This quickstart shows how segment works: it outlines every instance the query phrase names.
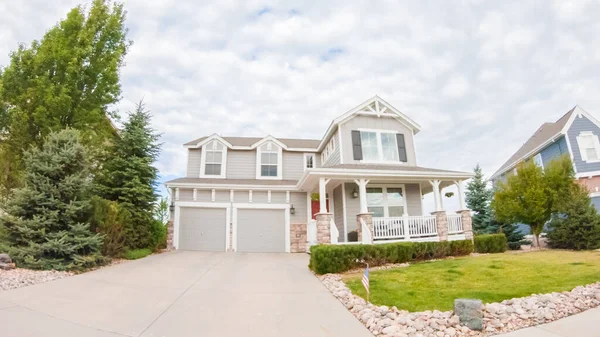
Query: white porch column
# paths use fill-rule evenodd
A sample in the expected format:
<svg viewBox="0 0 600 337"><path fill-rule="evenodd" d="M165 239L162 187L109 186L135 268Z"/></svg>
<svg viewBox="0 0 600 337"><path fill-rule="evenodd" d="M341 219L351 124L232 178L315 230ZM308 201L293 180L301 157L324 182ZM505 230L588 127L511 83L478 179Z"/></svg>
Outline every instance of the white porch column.
<svg viewBox="0 0 600 337"><path fill-rule="evenodd" d="M355 180L354 181L358 186L359 187L360 209L360 214L363 214L368 213L367 203L367 199L366 186L368 184L369 180L362 178L361 179Z"/></svg>
<svg viewBox="0 0 600 337"><path fill-rule="evenodd" d="M326 187L327 183L331 180L322 177L320 178L319 179L319 194L320 208L319 213L328 213L327 207L326 194Z"/></svg>
<svg viewBox="0 0 600 337"><path fill-rule="evenodd" d="M430 180L430 184L432 185L434 195L435 205L435 210L439 212L439 211L443 211L442 201L441 197L440 188L439 188L441 181L439 180Z"/></svg>
<svg viewBox="0 0 600 337"><path fill-rule="evenodd" d="M460 210L465 210L466 208L465 204L464 191L463 181L454 181L454 182L458 189L459 204Z"/></svg>

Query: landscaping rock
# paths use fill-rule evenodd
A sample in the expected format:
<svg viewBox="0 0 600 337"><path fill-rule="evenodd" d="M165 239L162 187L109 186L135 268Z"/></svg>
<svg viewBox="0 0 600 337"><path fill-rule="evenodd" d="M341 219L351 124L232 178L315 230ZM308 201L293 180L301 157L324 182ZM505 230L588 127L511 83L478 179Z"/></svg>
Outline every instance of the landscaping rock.
<svg viewBox="0 0 600 337"><path fill-rule="evenodd" d="M454 311L455 315L459 316L461 324L471 329L479 331L483 329L483 322L482 301L473 299L456 299L454 305Z"/></svg>
<svg viewBox="0 0 600 337"><path fill-rule="evenodd" d="M0 270L0 290L6 290L13 289L36 284L43 283L70 276L74 274L69 272L47 271L37 271L17 268L10 270Z"/></svg>
<svg viewBox="0 0 600 337"><path fill-rule="evenodd" d="M13 263L0 263L0 270L11 270L16 268L15 264Z"/></svg>
<svg viewBox="0 0 600 337"><path fill-rule="evenodd" d="M0 254L0 264L8 264L13 262L9 255L4 253L2 254Z"/></svg>

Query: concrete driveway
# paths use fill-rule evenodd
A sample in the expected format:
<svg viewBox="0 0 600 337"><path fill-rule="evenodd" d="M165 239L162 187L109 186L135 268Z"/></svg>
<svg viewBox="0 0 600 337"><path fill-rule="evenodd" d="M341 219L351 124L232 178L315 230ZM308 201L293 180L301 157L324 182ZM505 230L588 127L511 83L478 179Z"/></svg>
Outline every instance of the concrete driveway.
<svg viewBox="0 0 600 337"><path fill-rule="evenodd" d="M368 337L373 336L328 291L307 269L308 257L303 254L249 254L190 252L178 252L158 255L43 284L8 291L0 292L0 333L3 337L24 336L64 337L147 336L165 337L206 336L285 336Z"/></svg>

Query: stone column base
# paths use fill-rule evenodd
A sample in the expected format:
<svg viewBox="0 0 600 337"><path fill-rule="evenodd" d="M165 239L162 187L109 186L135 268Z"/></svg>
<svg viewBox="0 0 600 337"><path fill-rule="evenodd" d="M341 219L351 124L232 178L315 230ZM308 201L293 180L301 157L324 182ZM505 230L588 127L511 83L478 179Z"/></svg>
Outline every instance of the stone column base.
<svg viewBox="0 0 600 337"><path fill-rule="evenodd" d="M316 213L315 216L317 228L317 244L331 244L331 234L330 229L331 223L332 213Z"/></svg>
<svg viewBox="0 0 600 337"><path fill-rule="evenodd" d="M174 243L174 220L169 220L167 223L167 250L175 250Z"/></svg>
<svg viewBox="0 0 600 337"><path fill-rule="evenodd" d="M445 211L435 211L437 212L432 212L431 214L436 216L437 234L438 232L439 240L442 241L448 241L448 223L447 216Z"/></svg>
<svg viewBox="0 0 600 337"><path fill-rule="evenodd" d="M472 221L471 210L466 209L468 210L460 210L455 213L462 215L461 216L463 229L466 240L467 239L473 240L474 239L474 235L472 229Z"/></svg>
<svg viewBox="0 0 600 337"><path fill-rule="evenodd" d="M361 219L363 220L369 230L371 234L371 238L370 242L372 245L373 241L373 218L372 213L360 213L356 215L357 226L358 242L361 243L363 239L362 226Z"/></svg>
<svg viewBox="0 0 600 337"><path fill-rule="evenodd" d="M295 253L306 252L307 246L307 224L290 224L290 246L291 244L290 251L291 253Z"/></svg>

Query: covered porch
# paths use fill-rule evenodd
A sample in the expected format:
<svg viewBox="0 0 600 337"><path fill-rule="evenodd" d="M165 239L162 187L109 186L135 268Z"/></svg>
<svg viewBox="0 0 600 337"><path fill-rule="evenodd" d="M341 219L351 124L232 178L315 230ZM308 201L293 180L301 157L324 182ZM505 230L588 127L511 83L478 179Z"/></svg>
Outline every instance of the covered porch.
<svg viewBox="0 0 600 337"><path fill-rule="evenodd" d="M472 237L470 210L466 209L463 190L464 181L473 175L469 173L449 171L394 165L379 165L379 169L317 168L307 173L300 182L300 187L310 194L318 195L319 204L318 211L309 219L307 231L309 244L326 243L340 244L349 243L382 243L404 241L433 241L460 240ZM443 205L443 189L455 185L458 191L459 212L447 213ZM432 213L424 213L423 196L432 193L435 206Z"/></svg>

